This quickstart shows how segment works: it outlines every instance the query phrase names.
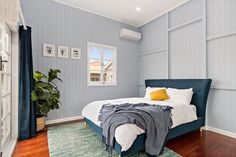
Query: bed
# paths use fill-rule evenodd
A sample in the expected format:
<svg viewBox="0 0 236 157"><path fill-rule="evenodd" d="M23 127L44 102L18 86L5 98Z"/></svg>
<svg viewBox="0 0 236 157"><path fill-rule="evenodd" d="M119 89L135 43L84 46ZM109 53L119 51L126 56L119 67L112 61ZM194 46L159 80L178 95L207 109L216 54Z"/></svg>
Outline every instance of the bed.
<svg viewBox="0 0 236 157"><path fill-rule="evenodd" d="M159 80L153 79L155 80L146 80L145 83L146 87L160 87L177 88L181 89L192 88L194 93L192 99L191 104L194 104L195 107L196 117L193 121L179 125L171 129L170 130L167 137L167 140L174 138L187 133L198 129L205 125L205 116L207 99L211 84L211 79L173 79L171 80L167 79ZM126 151L122 150L122 147L116 139L113 149L121 156L124 156L129 154L133 154L145 149L145 139L146 137L145 132L141 133L135 139L131 146ZM100 126L94 122L90 116L86 116L86 114L85 113L84 117L86 124L92 129L100 136L102 135L102 128L98 127Z"/></svg>

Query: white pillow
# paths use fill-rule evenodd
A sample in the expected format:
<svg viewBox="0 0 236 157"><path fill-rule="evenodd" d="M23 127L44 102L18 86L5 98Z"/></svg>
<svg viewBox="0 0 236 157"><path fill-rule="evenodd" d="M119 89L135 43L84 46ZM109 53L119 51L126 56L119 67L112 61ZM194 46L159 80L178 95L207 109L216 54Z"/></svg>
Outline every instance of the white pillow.
<svg viewBox="0 0 236 157"><path fill-rule="evenodd" d="M193 94L193 90L192 88L188 89L182 89L168 88L167 91L167 93L170 98L170 99L167 100L167 101L175 103L184 104L190 105L192 98Z"/></svg>
<svg viewBox="0 0 236 157"><path fill-rule="evenodd" d="M147 86L146 91L144 98L151 100L151 98L150 93L151 93L158 90L163 89L167 89L164 87L148 87Z"/></svg>

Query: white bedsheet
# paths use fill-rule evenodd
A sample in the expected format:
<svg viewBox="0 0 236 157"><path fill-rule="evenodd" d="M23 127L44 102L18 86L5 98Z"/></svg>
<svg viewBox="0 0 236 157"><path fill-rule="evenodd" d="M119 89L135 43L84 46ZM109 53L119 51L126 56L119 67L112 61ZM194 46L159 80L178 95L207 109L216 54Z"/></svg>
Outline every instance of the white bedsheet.
<svg viewBox="0 0 236 157"><path fill-rule="evenodd" d="M131 98L115 99L111 100L95 101L86 105L82 111L82 115L93 122L95 124L99 126L100 126L100 121L98 121L99 112L102 106L102 105L110 103L113 104L134 103L134 104L139 103L146 103L151 104L166 105L171 106L173 107L172 112L172 118L173 124L172 128L173 128L179 125L197 120L196 112L196 108L194 105L180 104L175 104L171 102L159 101L152 101L148 99L138 97L140 98ZM134 124L125 124L116 128L115 134L115 138L117 142L121 145L122 149L122 151L125 151L129 149L132 145L137 136L145 132Z"/></svg>

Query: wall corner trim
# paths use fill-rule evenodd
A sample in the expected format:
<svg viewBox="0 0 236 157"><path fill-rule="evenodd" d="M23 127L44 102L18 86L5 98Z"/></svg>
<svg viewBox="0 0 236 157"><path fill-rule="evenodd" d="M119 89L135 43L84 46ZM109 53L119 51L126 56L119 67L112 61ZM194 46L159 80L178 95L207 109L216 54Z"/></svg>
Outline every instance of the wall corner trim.
<svg viewBox="0 0 236 157"><path fill-rule="evenodd" d="M208 130L213 132L221 134L229 137L236 138L236 133L235 133L228 131L223 130L209 126L207 126L203 127L204 130Z"/></svg>
<svg viewBox="0 0 236 157"><path fill-rule="evenodd" d="M81 120L85 118L81 115L80 116L76 116L72 117L63 118L52 120L48 120L46 121L46 125L59 123L72 121L77 120Z"/></svg>

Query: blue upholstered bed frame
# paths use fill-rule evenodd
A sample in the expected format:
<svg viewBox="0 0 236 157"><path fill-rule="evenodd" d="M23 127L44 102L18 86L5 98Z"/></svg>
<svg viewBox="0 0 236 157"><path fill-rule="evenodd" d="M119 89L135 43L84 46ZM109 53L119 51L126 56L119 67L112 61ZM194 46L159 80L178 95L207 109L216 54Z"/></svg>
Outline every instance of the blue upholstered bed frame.
<svg viewBox="0 0 236 157"><path fill-rule="evenodd" d="M189 88L193 88L194 93L192 99L191 104L195 105L197 109L197 115L198 119L195 121L188 123L180 125L170 130L167 137L167 140L172 139L179 136L198 129L205 125L205 118L206 106L208 95L210 88L212 80L210 79L165 79L159 80L153 79L155 80L145 80L145 83L146 87L165 87L183 89ZM145 145L146 133L139 135L134 142L130 149L124 152L121 152L121 146L116 142L115 141L114 150L121 156L137 153L137 152L145 149ZM102 135L102 129L96 125L91 121L85 118L85 121L89 126L92 129L100 136Z"/></svg>

